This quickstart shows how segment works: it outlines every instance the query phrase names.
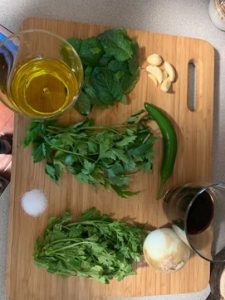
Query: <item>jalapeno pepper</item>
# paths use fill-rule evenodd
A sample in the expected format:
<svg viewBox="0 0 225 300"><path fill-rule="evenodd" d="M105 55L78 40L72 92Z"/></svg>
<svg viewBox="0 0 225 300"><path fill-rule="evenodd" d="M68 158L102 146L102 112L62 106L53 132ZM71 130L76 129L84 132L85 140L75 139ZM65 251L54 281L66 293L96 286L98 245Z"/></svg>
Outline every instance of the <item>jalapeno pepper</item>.
<svg viewBox="0 0 225 300"><path fill-rule="evenodd" d="M164 189L164 186L170 176L172 175L174 167L177 151L177 138L175 130L173 125L163 111L156 106L152 104L148 103L145 103L144 106L150 117L152 119L156 122L159 127L160 130L163 138L163 156L161 168L160 173L160 177L161 181L160 184L158 197L161 197Z"/></svg>

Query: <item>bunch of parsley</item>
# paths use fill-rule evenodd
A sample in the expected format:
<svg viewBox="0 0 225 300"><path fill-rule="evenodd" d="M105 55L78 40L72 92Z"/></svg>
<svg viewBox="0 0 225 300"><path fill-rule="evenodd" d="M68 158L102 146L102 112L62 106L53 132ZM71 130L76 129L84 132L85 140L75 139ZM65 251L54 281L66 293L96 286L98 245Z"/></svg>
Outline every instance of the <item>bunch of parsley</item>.
<svg viewBox="0 0 225 300"><path fill-rule="evenodd" d="M143 110L131 116L125 124L115 125L111 127L98 126L94 124L94 121L88 118L78 123L68 126L58 124L57 121L45 121L33 120L30 124L24 140L24 146L28 146L32 142L32 154L34 163L45 159L45 171L53 180L58 181L63 171L66 170L74 175L76 179L82 182L97 186L102 185L105 189L112 188L120 197L127 197L137 194L138 192L129 190L130 177L134 173L141 170L148 172L152 171L153 165L153 146L156 138L147 125L148 117Z"/></svg>
<svg viewBox="0 0 225 300"><path fill-rule="evenodd" d="M68 41L76 50L80 57L84 68L84 82L81 93L75 107L82 115L88 115L93 106L106 107L119 102L127 103L126 93L127 95L134 87L139 78L139 47L137 42L128 35L125 29L119 28L110 30L106 31L97 36L92 37L85 39L70 38ZM68 55L67 52L62 50L62 54Z"/></svg>
<svg viewBox="0 0 225 300"><path fill-rule="evenodd" d="M37 239L33 256L35 262L37 266L44 268L49 272L63 276L82 276L94 279L104 283L107 283L114 278L120 280L127 276L136 273L133 269L133 263L139 260L142 254L143 241L147 234L143 227L126 223L118 220L114 220L108 215L102 214L94 208L84 212L77 222L72 222L72 216L68 213L61 217L54 217L49 220L49 223L43 235Z"/></svg>

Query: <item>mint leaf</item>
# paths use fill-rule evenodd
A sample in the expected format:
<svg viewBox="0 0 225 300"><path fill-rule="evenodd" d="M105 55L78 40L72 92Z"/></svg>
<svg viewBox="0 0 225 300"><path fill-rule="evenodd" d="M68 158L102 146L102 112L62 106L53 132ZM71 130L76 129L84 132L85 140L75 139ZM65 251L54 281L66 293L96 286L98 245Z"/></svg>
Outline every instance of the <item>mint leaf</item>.
<svg viewBox="0 0 225 300"><path fill-rule="evenodd" d="M131 40L128 36L125 30L121 28L117 28L119 29L109 30L104 32L98 36L99 39L104 49L106 54L112 56L119 61L124 61L132 57L133 52L132 47Z"/></svg>
<svg viewBox="0 0 225 300"><path fill-rule="evenodd" d="M83 91L82 91L78 99L75 104L75 107L80 113L81 114L85 116L87 116L91 111L92 107L91 98Z"/></svg>
<svg viewBox="0 0 225 300"><path fill-rule="evenodd" d="M79 38L71 37L73 38L69 38L67 41L74 47L78 54L80 54L80 49L82 41L82 39L77 39Z"/></svg>
<svg viewBox="0 0 225 300"><path fill-rule="evenodd" d="M122 99L123 93L122 88L120 82L114 78L113 71L112 73L109 69L102 67L96 67L93 71L91 77L91 83L94 87L96 94L97 98L93 104L95 105L106 106L111 105L112 102L118 102Z"/></svg>
<svg viewBox="0 0 225 300"><path fill-rule="evenodd" d="M83 64L88 65L94 66L96 65L103 54L104 53L103 48L99 40L95 37L93 37L86 39L81 41L81 42L78 53L83 63Z"/></svg>
<svg viewBox="0 0 225 300"><path fill-rule="evenodd" d="M106 107L119 102L126 104L127 100L126 94L128 94L135 86L140 76L139 59L139 47L136 41L130 37L125 29L121 28L117 28L105 31L102 34L85 39L70 38L68 41L77 51L81 59L84 69L84 81L81 93L75 105L76 110L83 115L88 115L94 106ZM68 55L64 46L63 59L68 62Z"/></svg>

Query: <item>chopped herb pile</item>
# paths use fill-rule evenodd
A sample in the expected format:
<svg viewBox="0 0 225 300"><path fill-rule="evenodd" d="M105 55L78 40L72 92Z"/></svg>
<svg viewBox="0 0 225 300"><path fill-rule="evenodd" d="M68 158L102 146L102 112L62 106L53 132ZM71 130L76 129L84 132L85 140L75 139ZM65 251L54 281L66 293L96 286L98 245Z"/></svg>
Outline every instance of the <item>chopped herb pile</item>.
<svg viewBox="0 0 225 300"><path fill-rule="evenodd" d="M93 120L87 119L75 124L68 126L58 124L57 121L43 121L35 120L31 122L27 131L24 141L24 146L28 146L32 142L32 154L34 163L45 159L45 171L53 180L58 181L63 171L66 170L74 175L78 181L96 186L102 186L106 189L111 188L121 197L128 197L136 194L139 192L129 190L130 177L134 173L141 170L148 172L152 171L153 165L153 146L156 138L146 124L149 118L143 109L129 118L126 123L109 127L95 125Z"/></svg>
<svg viewBox="0 0 225 300"><path fill-rule="evenodd" d="M72 222L72 216L68 213L61 217L54 217L49 220L49 223L43 235L37 239L33 256L37 266L44 268L49 272L64 276L83 276L107 283L114 278L120 280L127 276L136 273L133 269L133 263L139 260L142 254L143 241L147 234L145 230L140 226L128 224L118 220L114 220L108 215L102 214L93 208L84 212L77 222Z"/></svg>
<svg viewBox="0 0 225 300"><path fill-rule="evenodd" d="M125 29L118 28L116 29L108 30L99 35L85 39L78 39L73 37L67 40L76 50L80 57L84 68L84 84L80 95L75 107L81 114L85 115L89 114L93 106L106 107L114 104L118 102L127 102L126 94L128 94L134 87L139 78L139 47L136 41L130 37ZM62 55L64 53L62 48Z"/></svg>

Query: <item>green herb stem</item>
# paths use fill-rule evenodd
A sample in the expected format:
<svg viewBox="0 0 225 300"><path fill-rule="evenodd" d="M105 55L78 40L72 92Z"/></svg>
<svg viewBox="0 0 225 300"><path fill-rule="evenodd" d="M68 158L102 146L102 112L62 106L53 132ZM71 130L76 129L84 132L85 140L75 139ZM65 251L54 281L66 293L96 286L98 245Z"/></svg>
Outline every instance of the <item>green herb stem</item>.
<svg viewBox="0 0 225 300"><path fill-rule="evenodd" d="M55 145L48 141L49 140L45 137L42 138L46 141L47 145L48 144L54 149L55 149L62 152L75 155L80 156L85 158L85 156L79 153L73 151L67 150L63 148L55 146ZM95 155L99 153L93 153L89 155Z"/></svg>
<svg viewBox="0 0 225 300"><path fill-rule="evenodd" d="M134 267L134 262L139 260L142 255L142 246L147 233L143 228L133 224L129 224L122 221L113 219L108 215L102 214L94 208L91 208L82 213L81 217L76 222L72 222L72 216L68 213L60 217L54 217L49 220L49 223L42 235L37 239L33 255L34 260L37 266L44 268L49 272L62 276L82 276L97 280L103 283L108 283L113 279L121 280L129 275L135 274ZM74 233L77 238L70 238ZM66 237L56 239L62 235ZM89 240L94 238L94 242Z"/></svg>
<svg viewBox="0 0 225 300"><path fill-rule="evenodd" d="M95 244L97 243L87 241L83 241L83 242L74 243L70 245L65 246L60 248L58 248L54 250L49 251L45 251L46 255L51 255L55 253L67 250L78 246L84 244Z"/></svg>
<svg viewBox="0 0 225 300"><path fill-rule="evenodd" d="M111 126L94 125L94 121L88 119L67 127L57 124L57 122L33 121L30 125L24 140L24 145L27 146L31 143L33 148L32 153L34 162L38 162L42 160L46 161L45 171L54 181L58 181L63 171L65 170L71 173L81 182L90 184L97 187L101 186L106 189L111 187L120 197L129 197L137 194L137 191L129 191L130 175L142 170L148 172L152 171L153 165L153 146L156 138L147 125L148 120L145 120L146 113L142 110L129 117L126 123L119 124Z"/></svg>

